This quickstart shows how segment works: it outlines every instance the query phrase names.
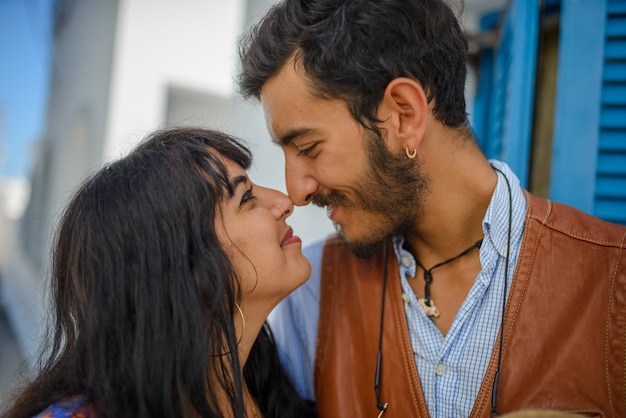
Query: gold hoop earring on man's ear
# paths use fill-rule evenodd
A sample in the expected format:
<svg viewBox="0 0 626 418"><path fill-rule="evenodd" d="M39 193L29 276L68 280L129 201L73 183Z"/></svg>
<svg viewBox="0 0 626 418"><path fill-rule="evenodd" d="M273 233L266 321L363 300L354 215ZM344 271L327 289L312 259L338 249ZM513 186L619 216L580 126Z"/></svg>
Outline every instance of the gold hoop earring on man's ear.
<svg viewBox="0 0 626 418"><path fill-rule="evenodd" d="M241 317L242 323L242 331L241 335L238 340L237 343L238 344L240 343L243 337L245 331L246 325L245 318L243 313L242 310L239 305L235 302L234 304L237 309L238 310Z"/></svg>
<svg viewBox="0 0 626 418"><path fill-rule="evenodd" d="M409 150L408 145L405 145L405 152L406 156L410 159L414 159L416 155L417 151L415 148L412 152L409 152Z"/></svg>

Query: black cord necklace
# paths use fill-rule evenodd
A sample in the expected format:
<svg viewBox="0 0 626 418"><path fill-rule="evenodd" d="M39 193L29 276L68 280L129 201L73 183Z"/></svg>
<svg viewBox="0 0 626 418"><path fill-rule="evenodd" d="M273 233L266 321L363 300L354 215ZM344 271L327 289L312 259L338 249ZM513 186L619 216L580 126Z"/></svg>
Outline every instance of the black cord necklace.
<svg viewBox="0 0 626 418"><path fill-rule="evenodd" d="M503 345L504 323L507 298L506 299L508 281L509 259L511 243L512 227L512 189L509 181L504 172L492 165L493 169L502 175L506 183L508 193L509 203L507 244L505 257L504 286L500 328L498 347L498 355L497 368L492 387L492 408L490 412L491 417L501 415L497 405L498 389L503 350ZM388 268L387 270L389 252L388 243L385 247L385 254L383 276L383 284L381 314L379 333L378 349L376 363L375 380L374 385L376 405L379 410L378 418L381 418L388 408L389 404L381 401L380 396L381 381L380 380L382 365L383 322L384 320L386 287L388 276ZM482 244L482 239L466 250L454 258L446 261L445 264L464 255ZM425 276L427 270L416 260L416 261L425 272ZM439 266L439 265L431 267L430 271Z"/></svg>
<svg viewBox="0 0 626 418"><path fill-rule="evenodd" d="M424 279L425 283L424 298L418 299L418 302L425 312L427 316L436 318L440 315L439 311L434 302L432 301L430 293L430 285L433 279L432 272L435 269L448 264L470 253L474 248L480 248L483 240L481 238L471 246L455 256L439 263L427 270L418 259L414 257L416 263L424 272Z"/></svg>
<svg viewBox="0 0 626 418"><path fill-rule="evenodd" d="M385 251L383 277L382 302L381 311L381 316L379 330L379 335L377 356L374 388L376 399L376 405L380 412L377 418L381 418L388 406L388 403L383 403L380 398L380 381L382 357L382 343L384 316L385 298L388 273L389 245L389 241L385 246Z"/></svg>

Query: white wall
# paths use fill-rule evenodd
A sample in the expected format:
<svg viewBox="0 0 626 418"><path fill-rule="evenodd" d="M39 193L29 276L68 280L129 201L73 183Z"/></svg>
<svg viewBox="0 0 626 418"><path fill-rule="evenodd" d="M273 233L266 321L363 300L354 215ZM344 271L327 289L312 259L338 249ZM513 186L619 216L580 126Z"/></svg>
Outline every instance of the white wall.
<svg viewBox="0 0 626 418"><path fill-rule="evenodd" d="M213 95L230 96L233 88L232 76L235 63L235 41L241 29L241 17L244 5L242 0L221 1L217 0L128 0L120 2L118 13L118 24L113 61L112 78L104 155L105 160L121 156L148 132L163 127L167 104L168 86L177 86Z"/></svg>

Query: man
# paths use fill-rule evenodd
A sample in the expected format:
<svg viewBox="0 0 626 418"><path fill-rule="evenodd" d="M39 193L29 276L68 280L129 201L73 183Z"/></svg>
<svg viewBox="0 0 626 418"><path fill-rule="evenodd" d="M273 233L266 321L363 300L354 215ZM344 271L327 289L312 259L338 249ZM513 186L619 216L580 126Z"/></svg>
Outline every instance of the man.
<svg viewBox="0 0 626 418"><path fill-rule="evenodd" d="M288 193L296 205L314 204L325 207L340 236L306 249L314 270L309 281L280 305L271 318L282 359L303 396L317 401L320 416L450 417L485 416L528 408L570 411L603 416L626 416L625 384L626 332L626 227L606 223L566 206L534 197L522 189L514 173L503 162L487 161L473 140L466 116L464 97L467 44L454 14L444 2L435 0L287 0L273 7L241 46L242 70L239 84L244 96L260 98L272 139L284 150Z"/></svg>

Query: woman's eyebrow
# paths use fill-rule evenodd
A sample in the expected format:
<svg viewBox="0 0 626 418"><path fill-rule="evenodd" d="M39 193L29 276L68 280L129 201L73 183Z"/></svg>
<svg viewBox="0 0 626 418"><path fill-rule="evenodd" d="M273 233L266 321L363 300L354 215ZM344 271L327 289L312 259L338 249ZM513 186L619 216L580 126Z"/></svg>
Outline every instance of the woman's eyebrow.
<svg viewBox="0 0 626 418"><path fill-rule="evenodd" d="M237 176L230 181L230 186L233 191L237 189L241 184L244 184L248 181L248 177L245 175L239 175L241 176Z"/></svg>

